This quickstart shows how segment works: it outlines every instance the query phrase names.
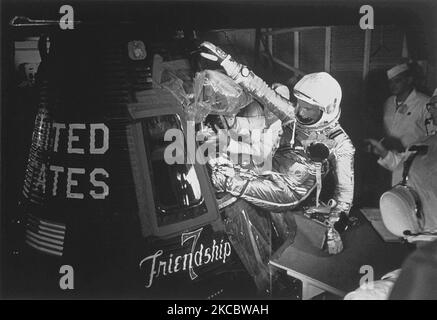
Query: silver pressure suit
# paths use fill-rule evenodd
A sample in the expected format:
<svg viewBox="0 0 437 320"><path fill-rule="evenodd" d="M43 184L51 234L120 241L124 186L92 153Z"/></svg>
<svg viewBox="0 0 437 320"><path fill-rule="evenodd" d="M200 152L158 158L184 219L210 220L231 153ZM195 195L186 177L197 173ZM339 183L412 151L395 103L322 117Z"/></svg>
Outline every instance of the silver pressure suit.
<svg viewBox="0 0 437 320"><path fill-rule="evenodd" d="M323 177L328 170L333 170L336 181L336 185L333 198L336 204L335 210L348 213L352 204L354 188L354 157L355 149L350 139L338 122L338 117L329 123L324 123L316 127L310 127L300 124L295 117L295 105L277 93L262 80L246 67L234 61L228 55L221 64L231 78L252 94L256 98L272 113L281 120L283 127L283 133L279 147L272 158L272 171L262 175L241 174L239 170L234 170L234 175L227 175L213 169L213 182L216 188L242 198L260 207L273 211L281 211L294 208L307 197L316 186L316 171L317 163L310 158L305 151L306 147L314 143L323 143L329 150L328 159L321 162L321 173Z"/></svg>

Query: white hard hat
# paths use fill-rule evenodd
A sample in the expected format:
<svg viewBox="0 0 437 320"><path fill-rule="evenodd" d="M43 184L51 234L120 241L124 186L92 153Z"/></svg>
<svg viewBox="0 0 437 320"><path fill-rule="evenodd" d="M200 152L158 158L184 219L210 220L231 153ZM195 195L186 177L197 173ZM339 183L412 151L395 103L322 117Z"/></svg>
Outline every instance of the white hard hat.
<svg viewBox="0 0 437 320"><path fill-rule="evenodd" d="M404 231L408 231L412 233L419 233L421 230L421 222L417 215L420 214L420 201L417 194L412 189L407 186L401 185L397 185L384 193L380 199L380 209L382 218L385 226L391 233L399 237L405 237Z"/></svg>
<svg viewBox="0 0 437 320"><path fill-rule="evenodd" d="M296 97L297 98L315 106L319 107L323 114L319 121L306 127L310 127L319 128L330 124L338 120L340 113L340 104L342 96L342 91L338 82L329 74L325 72L321 72L317 73L312 73L304 76L295 86L293 92Z"/></svg>

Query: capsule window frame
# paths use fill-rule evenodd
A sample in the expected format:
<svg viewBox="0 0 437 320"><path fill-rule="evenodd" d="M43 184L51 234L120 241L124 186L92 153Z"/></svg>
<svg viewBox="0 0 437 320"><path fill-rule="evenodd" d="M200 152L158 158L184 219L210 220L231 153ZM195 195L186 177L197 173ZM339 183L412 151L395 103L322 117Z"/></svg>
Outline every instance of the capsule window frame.
<svg viewBox="0 0 437 320"><path fill-rule="evenodd" d="M162 226L158 225L156 205L152 190L153 186L144 138L142 121L147 118L169 115L176 115L181 121L185 139L186 139L187 128L183 110L178 105L176 100L172 97L168 97L167 92L163 89L152 89L158 96L163 97L158 104L154 98L150 102L128 103L128 110L132 119L132 123L128 126L134 140L129 143L129 149L132 165L131 165L137 196L138 211L141 227L141 232L144 237L151 236L155 236L163 238L171 237L187 230L200 227L208 224L212 224L220 218L219 210L215 196L215 193L205 165L194 163L193 165L202 190L202 194L207 211L199 216L189 219ZM189 150L187 150L187 157L190 157ZM148 214L148 212L153 212L153 214Z"/></svg>

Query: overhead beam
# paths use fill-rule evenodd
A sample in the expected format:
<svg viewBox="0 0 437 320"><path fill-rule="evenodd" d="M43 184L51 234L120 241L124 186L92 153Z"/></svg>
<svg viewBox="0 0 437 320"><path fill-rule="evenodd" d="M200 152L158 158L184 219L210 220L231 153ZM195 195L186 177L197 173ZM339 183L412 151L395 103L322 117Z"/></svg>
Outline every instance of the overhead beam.
<svg viewBox="0 0 437 320"><path fill-rule="evenodd" d="M301 75L305 75L306 73L294 67L279 59L274 57L271 57L271 58L273 61L275 63L291 71L292 71L297 74ZM265 52L264 52L261 54L267 57L270 58L270 55Z"/></svg>
<svg viewBox="0 0 437 320"><path fill-rule="evenodd" d="M281 29L269 31L265 32L264 35L276 35L280 34L293 32L298 31L305 31L307 30L322 29L326 27L322 26L312 26L310 27L298 27Z"/></svg>

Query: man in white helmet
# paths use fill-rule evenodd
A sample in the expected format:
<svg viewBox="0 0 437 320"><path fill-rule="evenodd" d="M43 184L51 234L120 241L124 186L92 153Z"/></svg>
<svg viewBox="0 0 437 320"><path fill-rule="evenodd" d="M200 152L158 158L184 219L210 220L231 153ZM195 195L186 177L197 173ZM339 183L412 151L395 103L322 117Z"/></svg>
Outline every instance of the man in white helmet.
<svg viewBox="0 0 437 320"><path fill-rule="evenodd" d="M205 42L201 45L208 51L201 56L211 60L218 61L229 76L248 91L282 122L283 132L280 145L273 158L273 167L279 174L272 174L272 183L254 179L249 182L236 179L228 179L231 183L224 186L225 191L233 192L248 200L255 198L259 205L272 210L281 210L293 208L303 200L316 185L317 176L323 175L326 171L328 162L334 171L337 182L332 205L332 217L336 218L340 212L349 213L352 204L354 185L354 148L349 138L338 122L340 115L341 89L337 81L331 76L324 72L310 74L303 77L295 86L293 92L297 99L296 106L273 89L246 67L234 61L232 57L211 43ZM329 158L327 162L323 157Z"/></svg>
<svg viewBox="0 0 437 320"><path fill-rule="evenodd" d="M413 188L417 193L419 197L424 217L423 222L422 231L426 231L430 232L437 231L437 186L436 182L437 170L437 135L433 131L429 136L421 141L413 143L414 146L427 146L427 150L424 154L420 154L414 159L409 172L407 184ZM372 146L372 152L381 158L377 161L380 165L392 171L396 170L402 172L404 163L412 153L408 150L411 146L407 147L407 151L402 153L387 149L378 140L368 139L368 141ZM434 124L437 125L437 88L426 106L428 111ZM395 230L400 228L400 226L387 226L391 230ZM390 219L394 221L401 219Z"/></svg>
<svg viewBox="0 0 437 320"><path fill-rule="evenodd" d="M408 258L402 267L385 275L381 279L373 282L365 283L345 296L345 300L361 300L412 299L432 299L436 297L435 282L436 278L437 218L437 184L435 183L437 174L437 136L434 132L430 132L427 138L411 145L426 146L426 152L417 155L413 161L409 170L407 186L417 193L422 217L421 219L405 205L402 194L396 194L392 197L385 197L390 193L386 193L381 197L380 208L384 223L388 230L399 237L404 237L407 241L417 243L419 249ZM403 164L411 155L412 151L400 152L386 149L381 142L373 139L368 139L374 153L380 157L378 163L390 170L403 171ZM435 125L437 125L437 88L430 100L426 105L426 109ZM411 232L405 235L406 230Z"/></svg>

